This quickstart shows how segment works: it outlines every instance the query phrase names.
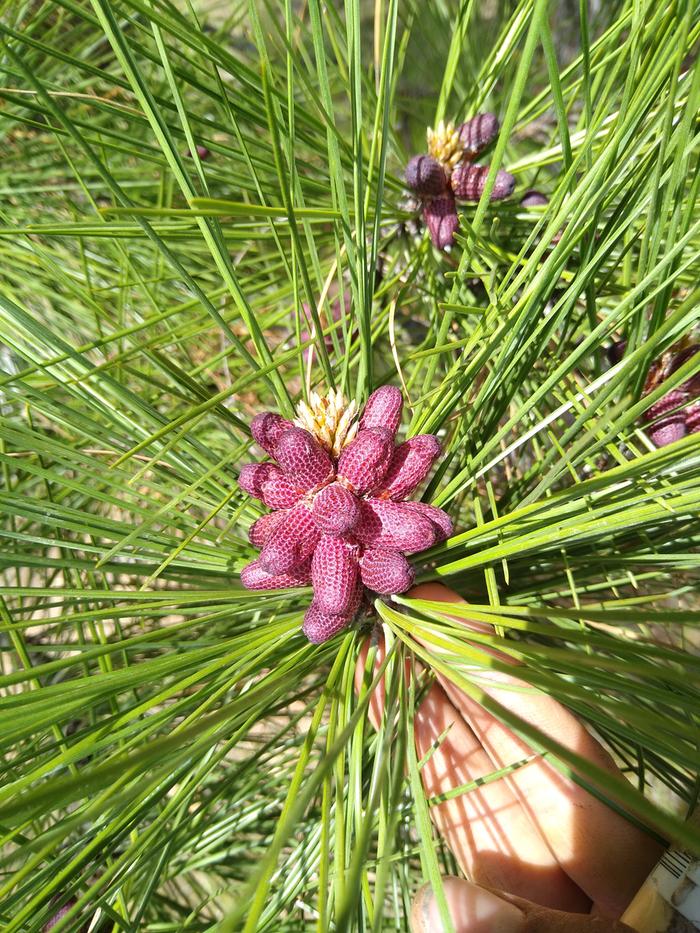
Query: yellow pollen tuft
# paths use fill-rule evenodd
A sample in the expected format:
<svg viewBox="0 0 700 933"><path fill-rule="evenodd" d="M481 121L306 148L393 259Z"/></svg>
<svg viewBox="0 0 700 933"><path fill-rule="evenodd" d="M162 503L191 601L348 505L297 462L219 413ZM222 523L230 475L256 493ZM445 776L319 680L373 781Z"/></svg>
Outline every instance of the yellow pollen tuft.
<svg viewBox="0 0 700 933"><path fill-rule="evenodd" d="M313 434L317 439L334 457L338 457L342 449L355 438L358 428L357 418L358 408L354 400L347 403L339 390L332 390L327 396L321 396L316 392L310 392L309 404L301 400L297 407L297 417L293 423Z"/></svg>
<svg viewBox="0 0 700 933"><path fill-rule="evenodd" d="M428 153L449 170L455 167L463 158L463 151L458 132L453 122L446 123L442 119L436 128L428 128L427 133Z"/></svg>

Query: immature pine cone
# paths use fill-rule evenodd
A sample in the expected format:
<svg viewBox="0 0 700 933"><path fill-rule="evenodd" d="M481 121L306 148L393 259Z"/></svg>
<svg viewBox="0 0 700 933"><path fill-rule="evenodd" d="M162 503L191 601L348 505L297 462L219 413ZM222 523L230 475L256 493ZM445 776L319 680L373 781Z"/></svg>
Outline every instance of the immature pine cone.
<svg viewBox="0 0 700 933"><path fill-rule="evenodd" d="M436 196L444 193L447 189L447 177L439 161L429 155L416 155L409 162L406 168L405 177L407 187L416 194L420 196Z"/></svg>
<svg viewBox="0 0 700 933"><path fill-rule="evenodd" d="M256 442L277 461L244 465L239 476L239 486L274 510L254 523L249 532L250 542L261 549L260 557L242 570L241 579L246 588L264 590L313 584L314 598L304 618L303 630L310 641L320 644L348 625L357 613L366 589L385 596L400 593L411 587L415 573L405 556L429 547L453 533L448 514L425 503L404 501L425 479L440 452L440 444L433 435L419 435L397 445L395 436L401 420L402 396L397 387L385 386L371 394L358 424L350 424L346 413L355 414L353 405L344 408L338 392L323 399L312 397L312 406L302 406L300 422L312 428L312 432L273 413L258 414L251 427Z"/></svg>
<svg viewBox="0 0 700 933"><path fill-rule="evenodd" d="M525 208L545 206L549 203L549 198L541 192L535 189L530 189L522 196L520 203Z"/></svg>
<svg viewBox="0 0 700 933"><path fill-rule="evenodd" d="M199 159L203 161L207 159L210 155L210 151L207 147L198 144L195 148ZM185 152L185 157L191 157L193 152L188 148Z"/></svg>
<svg viewBox="0 0 700 933"><path fill-rule="evenodd" d="M479 155L497 137L500 127L499 119L493 113L482 113L461 124L458 128L458 134L464 157L469 159Z"/></svg>
<svg viewBox="0 0 700 933"><path fill-rule="evenodd" d="M493 113L481 113L455 128L454 123L441 121L435 129L429 128L427 132L428 154L414 156L407 165L405 174L406 186L422 200L422 215L436 249L444 250L452 244L459 224L455 200L478 201L484 189L488 168L472 164L472 160L496 138L499 130L499 121ZM492 201L509 197L514 189L516 179L509 173L499 169L490 197Z"/></svg>
<svg viewBox="0 0 700 933"><path fill-rule="evenodd" d="M462 161L453 171L450 182L453 191L456 198L467 201L478 201L483 193L489 171L488 167ZM491 201L507 198L513 193L515 182L514 176L506 171L500 169L496 175L495 182L490 195Z"/></svg>
<svg viewBox="0 0 700 933"><path fill-rule="evenodd" d="M425 223L428 228L433 244L437 249L442 250L453 243L455 233L459 226L459 221L454 198L451 194L440 197L434 198L424 204L422 215Z"/></svg>

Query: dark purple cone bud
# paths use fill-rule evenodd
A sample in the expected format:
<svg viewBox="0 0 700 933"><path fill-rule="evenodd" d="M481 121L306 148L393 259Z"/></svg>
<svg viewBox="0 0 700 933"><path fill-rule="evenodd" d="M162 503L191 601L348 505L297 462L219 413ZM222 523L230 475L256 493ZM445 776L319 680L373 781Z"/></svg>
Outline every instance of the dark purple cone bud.
<svg viewBox="0 0 700 933"><path fill-rule="evenodd" d="M206 160L210 154L210 150L206 147L202 145L196 145L196 151L198 156L200 160ZM185 157L191 157L192 155L191 150L188 148L185 152Z"/></svg>
<svg viewBox="0 0 700 933"><path fill-rule="evenodd" d="M322 534L338 536L347 534L351 531L359 519L360 515L359 503L356 497L347 489L339 483L333 483L323 489L315 496L313 504L313 517L317 528Z"/></svg>
<svg viewBox="0 0 700 933"><path fill-rule="evenodd" d="M283 522L277 527L262 549L259 560L263 569L272 574L288 573L306 562L313 554L320 537L311 513L303 503L288 511Z"/></svg>
<svg viewBox="0 0 700 933"><path fill-rule="evenodd" d="M403 402L401 391L396 387L387 385L379 388L371 394L365 406L360 423L360 430L377 427L383 428L395 435L401 422Z"/></svg>
<svg viewBox="0 0 700 933"><path fill-rule="evenodd" d="M383 548L366 549L361 562L361 577L363 584L371 590L384 595L398 594L406 591L413 583L415 575L414 571L407 559L400 552Z"/></svg>
<svg viewBox="0 0 700 933"><path fill-rule="evenodd" d="M400 503L387 500L367 499L361 501L361 516L360 521L354 530L354 536L367 547L376 548L386 548L410 554L420 551L432 546L437 540L436 528L432 521L415 511L407 507L408 503Z"/></svg>
<svg viewBox="0 0 700 933"><path fill-rule="evenodd" d="M687 433L692 434L700 432L700 403L696 402L687 409L685 415L685 424Z"/></svg>
<svg viewBox="0 0 700 933"><path fill-rule="evenodd" d="M479 201L483 192L489 172L489 167L464 162L458 165L453 171L450 181L456 199L475 202ZM491 201L504 199L512 195L515 185L515 177L504 170L499 170L496 175L495 183L490 196Z"/></svg>
<svg viewBox="0 0 700 933"><path fill-rule="evenodd" d="M275 472L280 473L282 472L272 464L266 463L251 463L243 466L239 474L238 481L240 487L251 496L255 498L262 499L263 495L263 484L268 481Z"/></svg>
<svg viewBox="0 0 700 933"><path fill-rule="evenodd" d="M298 427L293 427L284 431L278 439L276 447L276 458L287 476L294 486L305 491L312 489L327 480L333 473L333 464L329 455L308 431Z"/></svg>
<svg viewBox="0 0 700 933"><path fill-rule="evenodd" d="M619 340L614 342L607 348L606 352L608 360L611 366L615 365L623 359L627 344L627 340Z"/></svg>
<svg viewBox="0 0 700 933"><path fill-rule="evenodd" d="M309 641L314 644L320 644L328 640L349 625L357 610L351 610L343 614L334 614L322 612L314 600L305 614L302 630ZM359 587L357 592L361 593Z"/></svg>
<svg viewBox="0 0 700 933"><path fill-rule="evenodd" d="M479 154L497 137L500 127L499 119L492 113L480 113L458 126L459 141L465 157L470 158Z"/></svg>
<svg viewBox="0 0 700 933"><path fill-rule="evenodd" d="M262 568L259 560L255 560L246 566L241 572L241 581L244 587L255 590L270 590L286 588L308 586L311 581L311 574L310 563L297 568L293 572L280 574L270 574Z"/></svg>
<svg viewBox="0 0 700 933"><path fill-rule="evenodd" d="M549 199L542 193L534 189L530 189L525 193L521 199L520 204L526 208L544 206L549 203Z"/></svg>
<svg viewBox="0 0 700 933"><path fill-rule="evenodd" d="M454 199L450 194L432 199L424 205L422 214L424 222L428 228L433 245L441 251L454 243L454 235L459 226L459 222Z"/></svg>
<svg viewBox="0 0 700 933"><path fill-rule="evenodd" d="M421 502L405 502L404 505L408 508L421 515L432 523L435 529L436 535L436 541L440 541L450 537L453 531L453 526L452 521L448 514L440 508Z"/></svg>
<svg viewBox="0 0 700 933"><path fill-rule="evenodd" d="M275 449L277 442L284 431L295 426L291 422L275 413L267 412L255 416L251 424L251 433L257 444L271 456L275 458Z"/></svg>
<svg viewBox="0 0 700 933"><path fill-rule="evenodd" d="M393 434L384 428L376 427L360 431L355 439L342 452L338 463L337 472L338 476L350 484L357 493L361 494L377 486L383 478L389 465L394 449Z"/></svg>
<svg viewBox="0 0 700 933"><path fill-rule="evenodd" d="M395 448L388 470L382 482L382 488L381 497L387 497L397 501L404 499L414 491L427 476L441 449L440 443L434 435L416 435Z"/></svg>
<svg viewBox="0 0 700 933"><path fill-rule="evenodd" d="M250 527L248 535L251 544L259 548L263 546L276 528L284 518L286 512L282 509L262 516Z"/></svg>
<svg viewBox="0 0 700 933"><path fill-rule="evenodd" d="M345 614L352 608L356 595L359 570L356 549L339 538L325 535L319 542L314 552L312 562L312 583L314 590L314 601L321 612L333 614Z"/></svg>
<svg viewBox="0 0 700 933"><path fill-rule="evenodd" d="M406 185L414 192L423 197L436 196L445 192L447 188L447 180L444 170L438 161L429 155L415 155L409 162L406 168L405 175Z"/></svg>

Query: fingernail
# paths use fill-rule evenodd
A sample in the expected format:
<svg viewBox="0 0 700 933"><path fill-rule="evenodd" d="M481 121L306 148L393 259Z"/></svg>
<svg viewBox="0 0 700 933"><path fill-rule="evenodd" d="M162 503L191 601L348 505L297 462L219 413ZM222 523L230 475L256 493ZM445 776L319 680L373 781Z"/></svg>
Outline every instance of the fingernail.
<svg viewBox="0 0 700 933"><path fill-rule="evenodd" d="M505 933L522 933L525 929L525 916L519 908L484 888L458 878L443 878L443 887L450 916L456 933ZM442 922L440 909L431 886L426 884L419 891L413 906L411 918L412 933L444 933L445 928Z"/></svg>

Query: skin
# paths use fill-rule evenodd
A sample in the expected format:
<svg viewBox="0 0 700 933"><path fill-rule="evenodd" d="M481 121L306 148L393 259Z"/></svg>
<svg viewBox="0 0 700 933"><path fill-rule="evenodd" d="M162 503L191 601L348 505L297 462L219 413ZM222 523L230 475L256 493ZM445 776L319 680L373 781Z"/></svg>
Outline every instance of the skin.
<svg viewBox="0 0 700 933"><path fill-rule="evenodd" d="M537 757L508 776L431 807L431 816L468 880L445 878L444 889L456 933L622 933L631 929L618 919L663 852L656 841L558 772L544 759ZM448 728L447 735L420 772L427 796L436 796L532 755L529 746L439 673L415 714L416 752L421 759ZM517 677L490 671L479 676L479 685L503 705L565 746L613 773L620 773L609 754L570 712L550 697L523 684ZM410 921L413 933L437 933L443 929L431 889L423 888L417 893ZM460 596L439 583L416 586L408 596L427 600L464 603ZM385 688L381 682L370 701L369 717L375 727L381 719ZM356 686L362 683L369 644L362 647L356 670ZM468 629L483 631L485 625L457 619ZM375 663L380 663L385 653L380 642Z"/></svg>

